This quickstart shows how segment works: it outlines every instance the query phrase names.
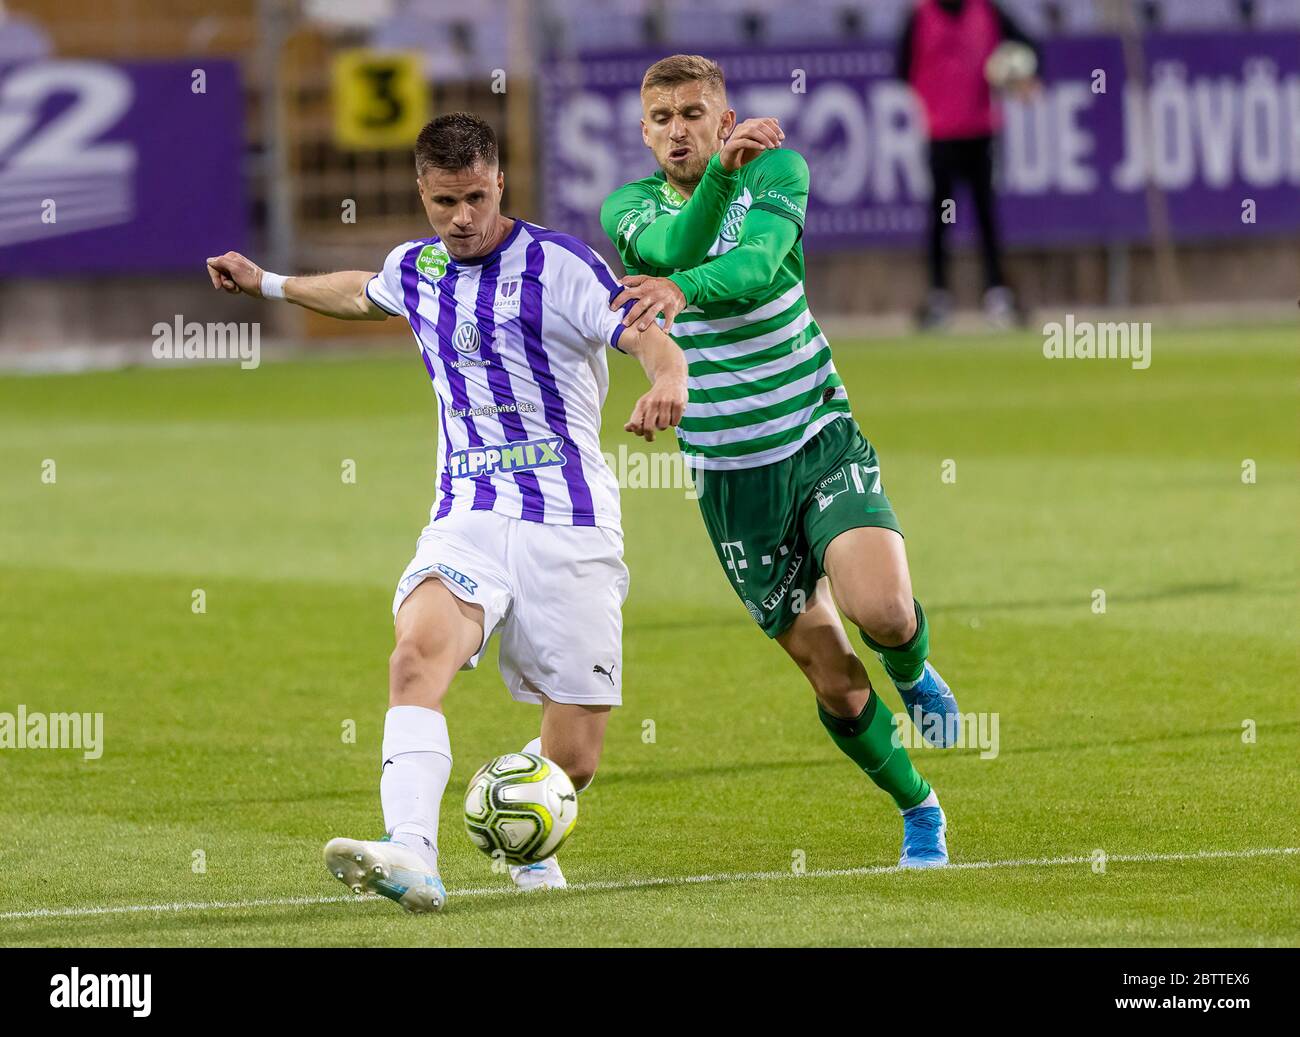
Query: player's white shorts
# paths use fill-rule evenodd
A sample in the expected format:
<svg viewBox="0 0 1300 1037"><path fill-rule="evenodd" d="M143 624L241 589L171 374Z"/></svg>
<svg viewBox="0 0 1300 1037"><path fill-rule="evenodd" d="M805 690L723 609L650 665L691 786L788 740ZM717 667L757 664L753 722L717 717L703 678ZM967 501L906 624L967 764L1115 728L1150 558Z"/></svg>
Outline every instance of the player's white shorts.
<svg viewBox="0 0 1300 1037"><path fill-rule="evenodd" d="M629 585L621 532L601 527L548 524L514 519L488 511L455 511L425 527L418 542L416 554L398 583L393 605L394 617L405 599L425 578L438 578L460 599L484 608L484 640L464 669L475 668L492 633L500 631L499 667L511 696L518 701L541 703L541 693L553 701L586 705L621 705L621 609Z"/></svg>

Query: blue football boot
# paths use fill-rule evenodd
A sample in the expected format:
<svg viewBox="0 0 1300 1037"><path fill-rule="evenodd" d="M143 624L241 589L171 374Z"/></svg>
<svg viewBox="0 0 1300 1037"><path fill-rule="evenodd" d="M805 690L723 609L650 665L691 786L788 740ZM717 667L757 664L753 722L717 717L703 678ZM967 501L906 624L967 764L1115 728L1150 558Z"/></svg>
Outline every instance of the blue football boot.
<svg viewBox="0 0 1300 1037"><path fill-rule="evenodd" d="M899 868L914 869L942 867L950 863L946 843L946 818L941 807L936 806L917 806L903 812L904 833Z"/></svg>
<svg viewBox="0 0 1300 1037"><path fill-rule="evenodd" d="M911 686L895 684L909 717L925 741L932 746L943 748L951 747L957 742L961 724L957 703L952 692L931 664L927 660L922 676Z"/></svg>

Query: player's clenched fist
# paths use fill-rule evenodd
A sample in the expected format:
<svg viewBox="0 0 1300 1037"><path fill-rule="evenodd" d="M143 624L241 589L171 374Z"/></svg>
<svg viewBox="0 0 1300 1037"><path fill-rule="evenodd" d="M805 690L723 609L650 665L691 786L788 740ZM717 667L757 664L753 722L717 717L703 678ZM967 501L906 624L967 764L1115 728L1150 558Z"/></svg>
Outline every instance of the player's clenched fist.
<svg viewBox="0 0 1300 1037"><path fill-rule="evenodd" d="M244 293L256 297L262 297L262 284L263 270L241 254L234 252L228 252L222 256L210 257L206 260L208 273L215 289L222 289L233 294Z"/></svg>
<svg viewBox="0 0 1300 1037"><path fill-rule="evenodd" d="M662 377L657 379L650 389L638 400L628 421L624 426L625 430L639 436L650 442L654 441L656 431L661 431L679 424L687 404L687 385L685 379L680 377Z"/></svg>
<svg viewBox="0 0 1300 1037"><path fill-rule="evenodd" d="M736 126L721 150L719 158L724 169L734 172L766 150L780 147L785 135L774 117L748 119Z"/></svg>

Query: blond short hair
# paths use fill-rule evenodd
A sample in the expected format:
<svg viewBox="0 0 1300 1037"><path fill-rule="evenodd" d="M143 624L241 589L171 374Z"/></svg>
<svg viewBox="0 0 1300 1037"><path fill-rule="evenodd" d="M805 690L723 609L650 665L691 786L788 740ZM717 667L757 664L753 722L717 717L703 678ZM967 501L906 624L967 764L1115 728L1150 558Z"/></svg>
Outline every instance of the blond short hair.
<svg viewBox="0 0 1300 1037"><path fill-rule="evenodd" d="M650 66L645 73L641 86L642 91L656 87L669 87L694 82L702 82L707 87L714 87L725 96L725 79L722 69L716 62L701 55L678 54L664 58Z"/></svg>

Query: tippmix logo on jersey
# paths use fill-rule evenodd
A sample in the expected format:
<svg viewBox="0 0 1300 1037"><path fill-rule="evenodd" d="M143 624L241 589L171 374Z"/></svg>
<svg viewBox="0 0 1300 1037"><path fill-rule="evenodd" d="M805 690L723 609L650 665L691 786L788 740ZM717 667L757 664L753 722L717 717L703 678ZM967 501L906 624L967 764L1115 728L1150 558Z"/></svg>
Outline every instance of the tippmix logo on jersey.
<svg viewBox="0 0 1300 1037"><path fill-rule="evenodd" d="M542 439L516 442L507 444L477 447L453 452L448 456L448 468L453 478L467 478L491 474L495 472L507 473L547 467L563 466L566 462L563 452L563 440L559 437L550 437Z"/></svg>
<svg viewBox="0 0 1300 1037"><path fill-rule="evenodd" d="M416 270L421 277L434 282L444 276L450 258L444 247L439 244L430 244L423 247L416 261Z"/></svg>

